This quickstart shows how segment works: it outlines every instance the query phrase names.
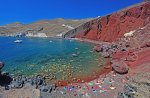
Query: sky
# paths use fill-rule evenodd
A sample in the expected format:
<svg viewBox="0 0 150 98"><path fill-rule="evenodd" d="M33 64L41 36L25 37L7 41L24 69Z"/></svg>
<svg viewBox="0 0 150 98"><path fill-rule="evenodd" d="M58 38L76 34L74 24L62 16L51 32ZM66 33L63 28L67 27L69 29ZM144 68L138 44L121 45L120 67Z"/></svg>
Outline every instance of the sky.
<svg viewBox="0 0 150 98"><path fill-rule="evenodd" d="M103 16L107 14L109 14L116 11L129 6L143 1L144 0L0 0L0 25L8 24L11 23L16 22L20 22L25 24L37 21L39 20L48 19L62 18L69 19L79 19L95 17L99 16Z"/></svg>

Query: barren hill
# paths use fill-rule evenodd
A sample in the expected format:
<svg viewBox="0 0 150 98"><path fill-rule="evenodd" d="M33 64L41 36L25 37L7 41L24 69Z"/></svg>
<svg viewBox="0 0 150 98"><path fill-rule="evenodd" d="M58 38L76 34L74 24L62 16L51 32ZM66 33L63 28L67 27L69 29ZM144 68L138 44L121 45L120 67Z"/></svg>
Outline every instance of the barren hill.
<svg viewBox="0 0 150 98"><path fill-rule="evenodd" d="M82 24L92 19L75 20L67 19L69 20L67 20L60 18L57 19L51 20L43 20L39 21L29 24L22 24L18 22L10 24L4 26L0 26L0 35L10 35L21 34L19 33L23 34L27 34L33 36L31 35L36 35L38 33L42 33L46 34L46 36L52 37L62 33L65 32L66 32L77 27Z"/></svg>

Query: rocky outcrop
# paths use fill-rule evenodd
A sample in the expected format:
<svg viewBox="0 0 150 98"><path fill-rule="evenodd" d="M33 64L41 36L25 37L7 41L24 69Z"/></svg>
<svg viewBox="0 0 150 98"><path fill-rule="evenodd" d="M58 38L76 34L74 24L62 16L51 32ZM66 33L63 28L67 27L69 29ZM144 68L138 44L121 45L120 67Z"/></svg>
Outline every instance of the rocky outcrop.
<svg viewBox="0 0 150 98"><path fill-rule="evenodd" d="M4 67L4 63L2 62L0 62L0 70Z"/></svg>
<svg viewBox="0 0 150 98"><path fill-rule="evenodd" d="M94 47L93 50L97 51L95 52L100 52L102 56L103 57L111 59L111 65L114 71L121 74L126 73L128 72L129 68L141 65L142 64L150 62L150 29L150 24L149 22L146 26L135 30L133 35L128 37L122 38L119 40L115 42L110 43L106 42L102 42Z"/></svg>
<svg viewBox="0 0 150 98"><path fill-rule="evenodd" d="M121 37L126 33L132 31L141 27L144 27L149 21L150 23L150 3L148 2L144 2L142 3L141 3L126 9L120 11L106 16L95 19L82 25L75 29L68 32L63 36L66 38L84 38L94 40L106 41L110 42L115 41Z"/></svg>
<svg viewBox="0 0 150 98"><path fill-rule="evenodd" d="M122 93L118 93L118 97L116 98L136 98L134 96L136 91L137 93L137 88L132 86L133 85L126 84L124 87L124 92Z"/></svg>
<svg viewBox="0 0 150 98"><path fill-rule="evenodd" d="M128 82L124 87L123 92L118 93L118 97L116 98L150 98L150 90L149 92L150 84L150 75L149 71L148 73L146 72L142 72L144 73L137 74L134 76L130 77Z"/></svg>

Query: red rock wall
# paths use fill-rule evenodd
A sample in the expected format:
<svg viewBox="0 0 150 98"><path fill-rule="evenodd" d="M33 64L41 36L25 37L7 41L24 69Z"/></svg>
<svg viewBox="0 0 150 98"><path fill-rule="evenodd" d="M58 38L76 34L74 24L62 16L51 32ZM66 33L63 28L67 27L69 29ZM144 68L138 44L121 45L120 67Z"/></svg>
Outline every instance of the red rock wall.
<svg viewBox="0 0 150 98"><path fill-rule="evenodd" d="M85 38L93 40L98 40L111 42L116 40L124 35L124 33L129 32L129 31L137 29L144 26L149 22L150 22L150 2L144 2L142 3L129 8L123 10L112 14L110 15L105 16L101 18L97 18L97 19L91 21L84 24L75 30L68 32L69 33L64 36L67 37L84 38Z"/></svg>

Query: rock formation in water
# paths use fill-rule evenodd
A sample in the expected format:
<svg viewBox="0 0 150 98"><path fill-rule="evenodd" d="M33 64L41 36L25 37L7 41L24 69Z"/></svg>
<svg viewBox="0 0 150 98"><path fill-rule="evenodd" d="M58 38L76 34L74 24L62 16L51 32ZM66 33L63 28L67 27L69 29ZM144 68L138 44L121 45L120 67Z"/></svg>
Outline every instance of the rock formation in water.
<svg viewBox="0 0 150 98"><path fill-rule="evenodd" d="M143 27L150 22L150 2L144 2L139 4L138 4L122 10L112 14L92 20L80 26L79 27L68 32L63 36L66 38L84 38L94 40L106 41L111 42L116 40L123 36L126 33L142 27Z"/></svg>
<svg viewBox="0 0 150 98"><path fill-rule="evenodd" d="M4 67L4 63L2 62L0 62L0 70Z"/></svg>

